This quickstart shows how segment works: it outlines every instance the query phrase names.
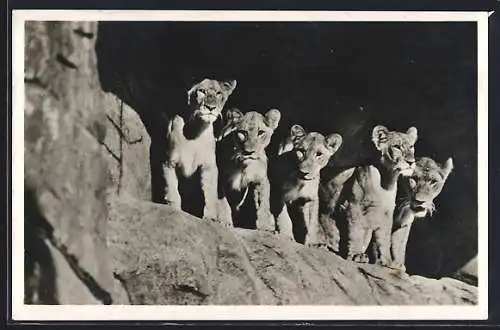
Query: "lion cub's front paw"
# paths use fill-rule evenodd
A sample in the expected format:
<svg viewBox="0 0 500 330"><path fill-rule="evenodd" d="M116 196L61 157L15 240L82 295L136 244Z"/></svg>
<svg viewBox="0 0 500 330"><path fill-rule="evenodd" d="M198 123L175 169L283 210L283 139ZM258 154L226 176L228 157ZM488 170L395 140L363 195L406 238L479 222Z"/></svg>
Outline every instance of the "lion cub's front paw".
<svg viewBox="0 0 500 330"><path fill-rule="evenodd" d="M233 228L233 224L226 221L222 220L215 216L203 216L203 219L209 221L216 223L226 228Z"/></svg>
<svg viewBox="0 0 500 330"><path fill-rule="evenodd" d="M307 247L329 251L328 246L326 244L322 243L307 243L306 246Z"/></svg>
<svg viewBox="0 0 500 330"><path fill-rule="evenodd" d="M281 233L277 230L274 230L272 233L279 239L280 239L291 242L295 242L295 241L294 237L286 234Z"/></svg>
<svg viewBox="0 0 500 330"><path fill-rule="evenodd" d="M164 200L164 204L165 204L176 210L180 211L182 210L181 206L181 202L179 199L171 198L165 198Z"/></svg>
<svg viewBox="0 0 500 330"><path fill-rule="evenodd" d="M391 262L387 267L391 268L400 273L405 274L406 272L406 268L404 264L396 263L398 262Z"/></svg>
<svg viewBox="0 0 500 330"><path fill-rule="evenodd" d="M216 211L216 209L212 208L205 207L203 211L203 218L206 219L212 219L217 222L219 217Z"/></svg>
<svg viewBox="0 0 500 330"><path fill-rule="evenodd" d="M346 259L352 261L360 263L369 263L369 258L367 254L365 253L358 253L356 254L348 255Z"/></svg>
<svg viewBox="0 0 500 330"><path fill-rule="evenodd" d="M380 265L382 266L391 268L392 260L391 262L390 258L377 258L374 260L374 264Z"/></svg>

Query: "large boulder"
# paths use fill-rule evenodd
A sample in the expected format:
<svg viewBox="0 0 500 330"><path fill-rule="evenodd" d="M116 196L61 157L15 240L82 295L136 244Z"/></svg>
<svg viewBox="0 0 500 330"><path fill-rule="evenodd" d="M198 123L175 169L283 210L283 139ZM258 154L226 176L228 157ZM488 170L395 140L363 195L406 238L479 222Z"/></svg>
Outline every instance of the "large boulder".
<svg viewBox="0 0 500 330"><path fill-rule="evenodd" d="M106 133L106 117L104 98L97 75L94 45L97 32L97 22L37 22L26 22L25 41L25 94L24 121L25 149L24 153L25 193L25 235L26 303L60 304L86 304L126 302L123 295L116 291L117 286L110 270L106 244L107 217L106 196L111 183L108 164L103 154L103 143Z"/></svg>
<svg viewBox="0 0 500 330"><path fill-rule="evenodd" d="M114 272L124 285L133 304L214 304L218 305L263 304L277 305L294 304L369 305L477 304L477 288L451 278L433 279L396 273L390 269L374 265L362 265L345 260L330 252L306 247L300 244L279 239L271 233L241 229L227 229L219 225L172 209L168 206L121 197L111 202L108 238Z"/></svg>

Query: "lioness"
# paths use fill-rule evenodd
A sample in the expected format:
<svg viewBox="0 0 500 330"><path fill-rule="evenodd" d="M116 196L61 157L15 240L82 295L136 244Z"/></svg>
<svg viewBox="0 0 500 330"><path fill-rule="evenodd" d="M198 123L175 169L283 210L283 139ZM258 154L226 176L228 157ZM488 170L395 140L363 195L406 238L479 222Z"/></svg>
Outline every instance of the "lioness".
<svg viewBox="0 0 500 330"><path fill-rule="evenodd" d="M412 175L415 166L414 145L417 139L417 129L413 127L409 128L406 133L390 131L383 125L375 126L372 132L372 142L380 154L380 159L369 165L354 167L322 180L320 187L321 211L321 222L328 218L334 221L340 232L340 252L346 259L364 263L370 261L367 252L370 242L372 242L373 252L373 263L389 266L391 261L390 250L391 232L397 188L397 182L400 175L407 176Z"/></svg>
<svg viewBox="0 0 500 330"><path fill-rule="evenodd" d="M397 202L394 217L391 239L391 248L392 262L391 267L396 268L404 272L406 271L405 263L406 249L407 244L411 227L415 219L423 218L429 215L431 216L435 208L433 201L440 193L447 179L453 168L453 161L451 157L442 165L436 163L433 159L426 157L422 157L417 160L415 169L413 175L405 178L401 181L398 189L398 193L401 197Z"/></svg>
<svg viewBox="0 0 500 330"><path fill-rule="evenodd" d="M269 143L273 134L279 123L282 114L276 109L271 109L264 115L254 111L243 113L237 109L231 109L226 112L226 122L221 132L220 141L218 145L220 180L224 196L228 201L231 208L233 221L236 226L252 226L254 223L257 230L275 231L274 219L270 211L269 201L270 195L270 184L268 178L268 159L265 150ZM255 209L250 212L240 211L241 207L249 197Z"/></svg>
<svg viewBox="0 0 500 330"><path fill-rule="evenodd" d="M321 169L326 166L331 157L335 154L342 144L342 137L338 134L331 134L326 137L316 132L307 132L299 125L293 125L290 130L289 136L282 144L278 152L278 156L273 162L273 168L271 176L271 210L276 219L278 233L285 238L299 242L307 246L318 246L318 217L319 213L318 204L318 188Z"/></svg>
<svg viewBox="0 0 500 330"><path fill-rule="evenodd" d="M164 201L174 207L181 210L181 198L178 187L178 175L189 177L198 172L199 173L204 200L203 218L218 220L217 209L218 198L217 194L218 174L215 151L216 143L213 128L213 124L219 116L228 98L236 87L236 80L224 81L205 79L191 87L187 93L188 97L189 117L186 122L179 114L168 120L166 137L167 153L162 165L165 182Z"/></svg>

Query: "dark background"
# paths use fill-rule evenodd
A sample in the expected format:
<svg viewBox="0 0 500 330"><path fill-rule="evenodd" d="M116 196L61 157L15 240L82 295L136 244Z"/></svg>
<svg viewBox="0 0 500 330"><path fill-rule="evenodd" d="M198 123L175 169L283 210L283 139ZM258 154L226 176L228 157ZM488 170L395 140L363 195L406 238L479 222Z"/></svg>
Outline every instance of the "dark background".
<svg viewBox="0 0 500 330"><path fill-rule="evenodd" d="M149 22L102 22L99 26L97 50L102 89L115 93L138 112L151 135L153 142L161 140L162 122L160 112L175 112L186 104L186 87L194 80L206 77L238 79L238 86L227 103L245 111L252 110L263 112L271 108L279 108L284 116L277 137L293 123L300 123L307 129L325 133L338 132L344 137L344 144L331 162L331 166L344 166L356 163L372 152L370 133L374 125L382 124L393 130L405 130L412 125L419 129L419 139L416 145L416 156L430 156L440 163L453 156L455 168L436 203L437 210L432 218L415 223L409 242L407 266L409 272L429 276L444 276L460 267L477 253L477 92L476 23L336 23L332 22L268 23L199 22L193 23Z"/></svg>

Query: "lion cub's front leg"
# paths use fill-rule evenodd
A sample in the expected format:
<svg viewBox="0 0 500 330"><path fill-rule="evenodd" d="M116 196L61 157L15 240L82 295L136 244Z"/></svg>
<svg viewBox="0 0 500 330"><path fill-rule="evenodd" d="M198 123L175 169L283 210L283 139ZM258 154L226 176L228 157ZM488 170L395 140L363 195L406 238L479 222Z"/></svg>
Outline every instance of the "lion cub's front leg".
<svg viewBox="0 0 500 330"><path fill-rule="evenodd" d="M164 200L167 204L178 210L181 210L181 197L178 188L178 180L176 170L174 165L170 164L163 164L163 173L165 181L165 185Z"/></svg>
<svg viewBox="0 0 500 330"><path fill-rule="evenodd" d="M256 220L256 228L259 230L263 230L273 232L275 229L275 221L273 216L270 210L270 184L267 178L262 180L262 181L255 185L254 194L254 203L255 203L257 219Z"/></svg>
<svg viewBox="0 0 500 330"><path fill-rule="evenodd" d="M374 263L379 265L386 266L390 265L391 261L390 249L391 241L391 230L390 226L384 226L377 229L373 232Z"/></svg>
<svg viewBox="0 0 500 330"><path fill-rule="evenodd" d="M212 163L203 165L200 167L201 187L203 193L204 199L205 204L203 212L203 218L218 221L218 195L217 191L218 177L218 170L215 161Z"/></svg>
<svg viewBox="0 0 500 330"><path fill-rule="evenodd" d="M371 239L372 230L363 222L367 220L363 216L359 206L357 205L348 204L346 208L347 236L346 249L346 259L349 260L362 263L368 263L369 259L366 252Z"/></svg>
<svg viewBox="0 0 500 330"><path fill-rule="evenodd" d="M405 264L406 248L408 239L411 227L411 224L406 224L399 228L394 231L391 236L391 248L392 262L390 267L398 269L405 273L406 269Z"/></svg>
<svg viewBox="0 0 500 330"><path fill-rule="evenodd" d="M307 232L305 238L304 245L311 247L318 247L320 246L318 238L319 222L319 201L316 199L306 203L301 209L303 213L302 217L303 217Z"/></svg>

